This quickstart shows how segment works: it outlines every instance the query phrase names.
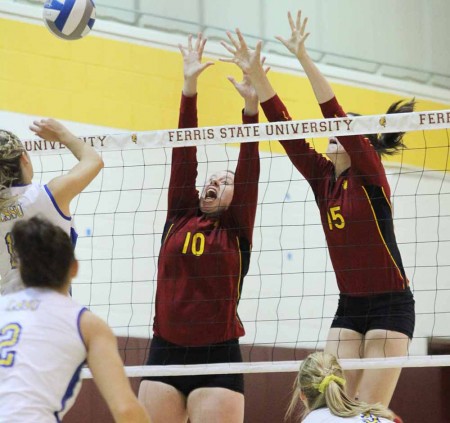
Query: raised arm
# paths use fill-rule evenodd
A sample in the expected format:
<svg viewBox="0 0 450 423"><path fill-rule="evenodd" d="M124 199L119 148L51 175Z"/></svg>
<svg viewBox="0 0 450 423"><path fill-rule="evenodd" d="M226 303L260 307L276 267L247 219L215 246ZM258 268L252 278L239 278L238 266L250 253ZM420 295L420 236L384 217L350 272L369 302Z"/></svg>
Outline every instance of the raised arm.
<svg viewBox="0 0 450 423"><path fill-rule="evenodd" d="M258 195L258 186L260 170L260 163L258 146L258 142L248 142L246 143L241 143L239 156L234 181L234 193L232 202L229 209L234 221L239 226L240 236L244 237L251 245L257 205ZM242 82L237 82L233 77L228 78L240 95L243 97L245 104L242 114L242 120L244 124L258 123L258 108L259 100L255 90L250 81L250 78L244 74ZM265 72L269 71L268 67Z"/></svg>
<svg viewBox="0 0 450 423"><path fill-rule="evenodd" d="M325 103L334 97L334 93L329 83L328 82L308 55L305 45L306 40L310 34L305 32L308 18L305 18L302 22L301 15L301 11L298 11L295 23L290 12L288 14L288 18L291 31L291 37L287 40L280 36L275 37L285 45L288 50L296 56L305 72L310 82L317 100L319 104Z"/></svg>
<svg viewBox="0 0 450 423"><path fill-rule="evenodd" d="M234 57L226 59L221 59L222 61L233 62L247 75L259 98L265 114L269 121L284 121L291 120L287 109L275 92L270 83L264 70L260 59L261 47L261 42L258 42L254 51L249 49L240 31L236 30L238 41L229 33L227 33L231 45L224 42L221 43ZM315 151L303 138L298 140L280 141L293 164L303 175L309 182L314 189L320 178L327 170L330 165L329 161L320 154Z"/></svg>
<svg viewBox="0 0 450 423"><path fill-rule="evenodd" d="M291 31L291 36L288 40L278 35L276 38L284 44L289 51L297 57L309 80L317 100L321 108L323 116L326 118L345 117L347 115L337 101L331 86L311 59L308 54L305 46L305 42L309 35L306 31L306 26L309 18L302 19L301 12L298 10L295 23L290 12L288 14L288 19ZM384 179L384 170L378 155L368 139L362 136L347 136L345 137L339 137L339 141L349 155L351 160L351 166L370 183L380 184Z"/></svg>
<svg viewBox="0 0 450 423"><path fill-rule="evenodd" d="M59 122L53 119L43 119L39 121L34 121L30 128L34 132L40 137L49 141L58 141L70 150L74 156L78 159L78 163L67 173L51 180L47 185L60 209L66 215L70 215L70 203L73 198L84 190L97 175L104 166L102 159L95 149L75 136L64 126Z"/></svg>
<svg viewBox="0 0 450 423"><path fill-rule="evenodd" d="M196 188L197 166L196 147L179 147L172 149L172 160L171 173L168 196L168 207L167 220L175 216L175 215L188 213L196 208L198 204L198 192ZM188 35L188 47L179 46L183 59L184 82L178 124L179 128L192 128L198 126L197 113L197 83L199 75L208 67L212 65L212 62L201 63L202 55L206 41L200 33L193 45L192 35Z"/></svg>
<svg viewBox="0 0 450 423"><path fill-rule="evenodd" d="M80 330L87 349L87 361L95 382L107 404L111 412L116 423L149 423L150 419L142 405L138 401L132 390L128 379L123 368L123 364L118 352L117 342L115 337L110 328L99 318L89 311L85 311L80 318Z"/></svg>

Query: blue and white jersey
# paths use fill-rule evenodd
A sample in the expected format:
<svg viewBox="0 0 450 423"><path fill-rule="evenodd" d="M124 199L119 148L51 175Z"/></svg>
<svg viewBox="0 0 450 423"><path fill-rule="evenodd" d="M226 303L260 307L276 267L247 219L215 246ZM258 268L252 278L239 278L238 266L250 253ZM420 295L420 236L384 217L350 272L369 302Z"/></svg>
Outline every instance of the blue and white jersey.
<svg viewBox="0 0 450 423"><path fill-rule="evenodd" d="M322 408L311 411L303 421L303 423L393 423L392 421L385 418L375 416L371 414L368 414L351 417L339 417L331 413L328 408Z"/></svg>
<svg viewBox="0 0 450 423"><path fill-rule="evenodd" d="M59 208L47 186L34 183L10 188L10 196L16 200L0 210L0 294L5 294L14 292L24 288L20 276L10 234L13 226L19 220L28 219L36 215L40 214L56 225L62 228L71 238L75 246L76 239L76 233L71 216L64 215Z"/></svg>
<svg viewBox="0 0 450 423"><path fill-rule="evenodd" d="M17 423L50 423L60 422L62 417L74 402L81 386L80 375L87 353L79 328L80 317L86 309L68 297L49 289L28 288L18 292L0 297L0 422Z"/></svg>

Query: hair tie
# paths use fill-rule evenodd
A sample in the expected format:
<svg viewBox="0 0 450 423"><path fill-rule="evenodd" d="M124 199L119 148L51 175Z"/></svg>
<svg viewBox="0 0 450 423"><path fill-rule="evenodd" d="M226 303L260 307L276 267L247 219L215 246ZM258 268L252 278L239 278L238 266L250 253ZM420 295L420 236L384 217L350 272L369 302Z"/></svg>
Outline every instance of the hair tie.
<svg viewBox="0 0 450 423"><path fill-rule="evenodd" d="M320 384L317 384L313 385L320 393L324 393L325 390L331 381L335 381L337 383L342 386L344 386L346 382L346 380L337 376L333 374L332 374L323 378L323 379Z"/></svg>

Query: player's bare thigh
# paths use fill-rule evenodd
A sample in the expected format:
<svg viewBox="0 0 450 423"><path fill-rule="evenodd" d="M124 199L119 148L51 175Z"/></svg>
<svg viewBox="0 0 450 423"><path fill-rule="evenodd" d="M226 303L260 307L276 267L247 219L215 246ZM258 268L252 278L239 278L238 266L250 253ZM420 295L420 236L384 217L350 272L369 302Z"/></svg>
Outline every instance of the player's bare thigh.
<svg viewBox="0 0 450 423"><path fill-rule="evenodd" d="M188 419L185 396L173 386L160 382L143 380L140 385L138 397L139 400L145 407L150 416L153 423L186 423Z"/></svg>
<svg viewBox="0 0 450 423"><path fill-rule="evenodd" d="M386 369L364 370L360 383L359 390L359 398L364 401L371 403L379 402L388 407L391 400L401 372L401 368L394 368L392 369ZM375 358L407 356L410 341L407 335L399 332L377 329L366 332L364 347L364 358Z"/></svg>
<svg viewBox="0 0 450 423"><path fill-rule="evenodd" d="M325 352L332 354L338 358L360 358L363 356L364 342L364 336L356 331L344 328L330 328L325 349Z"/></svg>
<svg viewBox="0 0 450 423"><path fill-rule="evenodd" d="M190 423L208 423L212 422L219 423L243 423L244 419L244 394L224 388L199 388L190 393L188 400L188 411Z"/></svg>
<svg viewBox="0 0 450 423"><path fill-rule="evenodd" d="M325 349L326 352L335 356L339 359L354 358L362 358L364 343L364 339L363 335L355 331L344 328L330 328ZM347 381L345 389L350 398L356 398L362 374L362 370L350 370L344 371L345 376Z"/></svg>

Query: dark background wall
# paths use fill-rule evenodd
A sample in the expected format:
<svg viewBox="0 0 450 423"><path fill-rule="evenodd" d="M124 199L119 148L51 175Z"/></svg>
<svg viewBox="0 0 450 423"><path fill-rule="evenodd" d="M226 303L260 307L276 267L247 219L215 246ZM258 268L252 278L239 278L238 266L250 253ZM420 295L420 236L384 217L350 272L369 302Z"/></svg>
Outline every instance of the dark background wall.
<svg viewBox="0 0 450 423"><path fill-rule="evenodd" d="M403 370L390 407L402 417L405 423L425 422L430 423L443 423L449 421L450 411L450 367L438 368L408 368ZM284 414L290 400L291 390L296 373L264 373L245 375L246 402L245 423L272 423L283 422ZM64 419L64 423L113 423L113 419L92 380L85 380L79 396L76 403ZM242 346L244 360L248 360L251 355L251 361L269 361L303 359L310 351L302 350L277 349L258 347L252 347ZM147 351L149 340L127 339L120 339L119 344L122 352L126 343L126 354L122 354L127 365L140 365L144 363ZM431 343L429 353L436 354L450 354L450 342L439 341ZM134 378L130 381L137 394L139 384L139 378Z"/></svg>

